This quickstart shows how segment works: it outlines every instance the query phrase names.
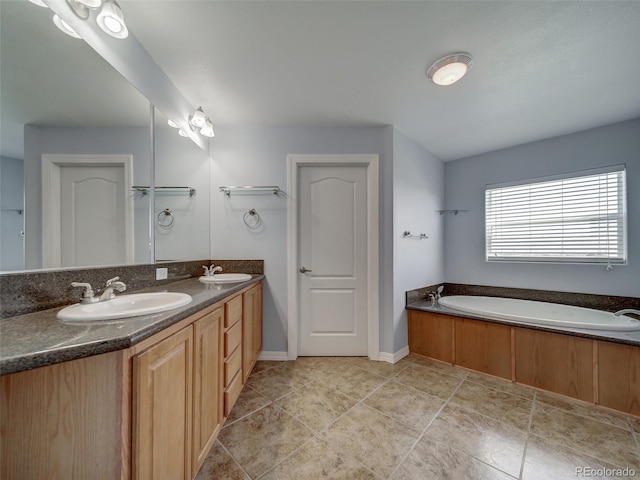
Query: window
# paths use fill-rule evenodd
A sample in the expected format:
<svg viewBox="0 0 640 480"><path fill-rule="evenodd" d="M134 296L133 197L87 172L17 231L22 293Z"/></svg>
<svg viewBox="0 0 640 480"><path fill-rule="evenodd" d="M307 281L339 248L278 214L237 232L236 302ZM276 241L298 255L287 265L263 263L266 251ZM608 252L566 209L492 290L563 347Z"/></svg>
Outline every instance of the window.
<svg viewBox="0 0 640 480"><path fill-rule="evenodd" d="M485 196L486 208L486 260L492 262L548 262L626 264L626 209L625 166L620 165L601 169L576 172L570 174L512 183L486 186Z"/></svg>

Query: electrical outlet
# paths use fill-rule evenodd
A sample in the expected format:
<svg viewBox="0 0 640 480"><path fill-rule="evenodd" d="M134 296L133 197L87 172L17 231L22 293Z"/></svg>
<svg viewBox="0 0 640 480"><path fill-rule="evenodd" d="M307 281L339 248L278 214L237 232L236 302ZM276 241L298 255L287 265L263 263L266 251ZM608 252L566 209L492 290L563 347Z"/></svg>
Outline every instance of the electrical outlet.
<svg viewBox="0 0 640 480"><path fill-rule="evenodd" d="M156 280L164 280L168 278L168 268L156 268Z"/></svg>

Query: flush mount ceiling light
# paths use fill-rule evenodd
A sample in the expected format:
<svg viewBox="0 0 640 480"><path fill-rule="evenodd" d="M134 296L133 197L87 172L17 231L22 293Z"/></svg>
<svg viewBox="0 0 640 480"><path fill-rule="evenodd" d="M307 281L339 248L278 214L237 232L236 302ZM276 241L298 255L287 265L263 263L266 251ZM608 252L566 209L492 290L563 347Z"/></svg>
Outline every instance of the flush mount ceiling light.
<svg viewBox="0 0 640 480"><path fill-rule="evenodd" d="M102 7L96 18L96 21L99 27L107 34L115 38L122 39L128 37L128 30L124 21L124 16L121 9L115 0L104 0Z"/></svg>
<svg viewBox="0 0 640 480"><path fill-rule="evenodd" d="M469 53L454 53L441 58L432 64L427 71L427 75L435 84L445 86L451 85L461 79L473 65L473 60Z"/></svg>
<svg viewBox="0 0 640 480"><path fill-rule="evenodd" d="M81 39L80 35L66 22L56 14L53 17L53 21L56 26L63 32L68 35L74 38Z"/></svg>

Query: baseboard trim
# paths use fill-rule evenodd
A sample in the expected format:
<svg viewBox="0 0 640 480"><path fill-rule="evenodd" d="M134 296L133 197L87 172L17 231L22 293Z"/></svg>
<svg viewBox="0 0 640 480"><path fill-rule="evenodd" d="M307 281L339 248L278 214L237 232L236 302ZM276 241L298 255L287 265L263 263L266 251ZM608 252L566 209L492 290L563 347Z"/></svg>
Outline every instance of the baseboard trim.
<svg viewBox="0 0 640 480"><path fill-rule="evenodd" d="M288 352L284 351L262 351L259 356L257 360L268 361L287 361L289 360L288 356Z"/></svg>
<svg viewBox="0 0 640 480"><path fill-rule="evenodd" d="M396 363L409 354L409 349L408 345L397 352L392 354L393 353L381 352L379 354L379 361L384 361L392 364Z"/></svg>

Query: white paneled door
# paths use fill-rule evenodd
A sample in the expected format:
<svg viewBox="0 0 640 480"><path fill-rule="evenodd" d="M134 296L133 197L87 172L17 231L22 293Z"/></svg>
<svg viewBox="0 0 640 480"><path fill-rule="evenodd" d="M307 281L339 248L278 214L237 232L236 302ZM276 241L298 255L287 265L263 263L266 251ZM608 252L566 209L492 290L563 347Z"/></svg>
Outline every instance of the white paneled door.
<svg viewBox="0 0 640 480"><path fill-rule="evenodd" d="M366 356L368 352L368 296L367 274L368 262L367 167L360 165L329 165L301 166L299 170L298 203L299 311L299 354L305 356Z"/></svg>

